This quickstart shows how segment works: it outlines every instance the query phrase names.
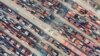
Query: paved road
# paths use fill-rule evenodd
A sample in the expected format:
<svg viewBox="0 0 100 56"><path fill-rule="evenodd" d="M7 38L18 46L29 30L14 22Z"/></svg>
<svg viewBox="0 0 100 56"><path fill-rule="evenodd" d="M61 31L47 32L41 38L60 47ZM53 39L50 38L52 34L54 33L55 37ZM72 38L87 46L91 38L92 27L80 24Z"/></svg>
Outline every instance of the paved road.
<svg viewBox="0 0 100 56"><path fill-rule="evenodd" d="M66 47L70 48L72 51L76 52L79 55L81 56L87 56L79 50L75 48L74 46L72 46L71 44L68 43L67 41L65 42L64 37L57 33L58 32L53 29L48 25L44 23L40 20L29 13L29 12L24 9L24 8L22 8L16 4L9 0L7 1L6 0L1 0L1 2L3 2L4 4L8 5L10 8L17 10L20 15L26 18L28 20L39 27L40 28L45 31L44 32L45 32L51 36L59 41L60 43L64 44ZM67 46L67 44L70 44ZM65 43L65 44L64 44ZM73 50L74 49L74 50Z"/></svg>
<svg viewBox="0 0 100 56"><path fill-rule="evenodd" d="M18 42L22 45L33 53L37 55L37 56L41 56L39 51L38 51L35 49L31 47L26 43L22 41L15 36L11 34L8 30L5 29L4 32L5 33Z"/></svg>

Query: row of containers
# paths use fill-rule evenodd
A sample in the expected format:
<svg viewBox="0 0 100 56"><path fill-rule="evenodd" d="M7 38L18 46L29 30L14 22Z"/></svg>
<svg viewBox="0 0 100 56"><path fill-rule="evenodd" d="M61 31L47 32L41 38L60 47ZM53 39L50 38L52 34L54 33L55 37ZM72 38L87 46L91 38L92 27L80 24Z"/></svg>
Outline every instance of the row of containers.
<svg viewBox="0 0 100 56"><path fill-rule="evenodd" d="M64 15L61 15L64 14L64 12L66 12L68 10L68 12L69 12L69 9L66 8L66 7L63 6L62 4L58 6L57 5L51 9L52 12L51 13L47 11L47 10L41 9L42 7L36 8L34 9L34 7L32 7L32 6L35 6L36 7L35 4L36 4L37 6L40 6L35 3L36 2L32 3L32 6L27 5L27 3L24 3L22 4L22 2L21 3L22 6L24 4L25 5L26 4L26 6L29 6L30 8L32 8L32 11L31 10L27 10L30 11L32 14L39 17L39 19L42 19L44 22L49 23L50 25L53 25L51 23L52 23L56 25L53 26L55 29L59 31L59 33L61 33L62 35L66 36L68 39L71 40L71 42L76 46L78 46L78 48L82 48L83 47L84 53L85 51L89 50L89 53L91 50L90 49L96 49L94 48L95 44L93 44L93 42L87 39L85 39L85 37L83 37L82 35L69 26L61 22L61 25L60 24L56 24L57 22L55 22L56 21L56 17L54 17L52 13L53 13L53 9L61 10L61 11L58 11L58 14L60 14L61 16L64 16ZM40 3L43 4L43 7L49 8L50 6L49 5L44 6L44 4L43 4L44 2ZM17 17L17 19L19 20L20 17ZM60 9L56 8L60 6ZM43 33L40 32L41 35L43 35ZM50 1L46 1L46 2L50 2ZM62 12L64 8L64 12ZM39 13L43 11L43 13ZM40 16L44 16L44 18ZM87 43L83 43L83 41ZM84 24L83 22L81 24ZM58 27L55 27L55 26L58 26ZM86 48L87 50L84 50ZM63 7L63 9L61 7ZM69 18L69 15L68 15ZM51 43L52 43L52 40ZM89 47L92 47L92 48ZM58 3L58 4L60 4ZM61 13L62 12L62 14ZM78 17L80 17L78 16ZM60 23L58 22L58 23ZM52 38L50 37L50 38ZM88 47L88 46L90 46ZM39 1L40 2L40 1ZM54 1L53 1L54 2ZM29 3L30 4L30 3ZM52 6L51 6L52 7ZM40 10L39 9L40 9ZM43 10L44 10L44 11ZM60 13L59 12L60 12ZM69 14L69 13L68 13ZM55 19L54 18L55 18ZM53 20L53 21L52 21ZM84 20L83 20L84 21ZM83 39L84 39L84 40ZM90 49L89 49L90 48ZM73 51L74 51L74 50Z"/></svg>
<svg viewBox="0 0 100 56"><path fill-rule="evenodd" d="M55 23L56 19L56 17L52 16L55 14L51 14L54 12L52 11L56 9L57 11L58 9L57 13L61 15L63 17L69 20L69 22L73 22L74 25L76 23L77 27L81 27L86 28L85 25L89 27L91 27L87 24L90 23L86 21L88 20L84 19L88 17L84 16L81 16L77 14L73 14L73 12L71 11L58 1L43 1L35 2L33 0L32 4L30 1L28 4L28 1L22 1L24 0L20 1L17 1L17 3L18 3L23 7L25 7L21 5L25 4L23 5L28 6L32 9L27 11L29 11L39 18L44 21L46 21L47 24L49 21L49 24L54 23ZM79 40L84 41L86 40L81 39L84 37L79 33L80 34L73 33L74 30L75 29L68 30L71 29L70 28L69 26L69 29L67 30L66 29L67 27L68 29L68 26L64 25L67 26L65 28L65 30L64 30L63 30L64 35L66 35L68 36L67 37L69 36L67 34L69 34L69 35L73 36L71 35L72 32L74 35L74 36L79 35L78 38L82 38ZM86 10L82 8L83 9L78 8L78 10L81 10L79 12L83 14L84 14L88 13L86 12L91 13ZM87 29L85 30L81 28L79 29L81 29L88 34L92 35L93 34L94 35L93 33L94 33L95 30L92 32L91 33L88 31L91 31ZM76 20L72 17L77 17L75 18L79 17L80 18ZM95 36L98 36L95 38L99 38L99 34L96 34ZM66 34L65 32L64 32L66 30L67 31L70 30L68 31L71 31L69 32ZM47 9L52 9L49 11L45 9ZM74 22L73 20L78 21L78 22ZM39 4L42 4L42 6L39 6ZM52 3L54 2L54 6ZM90 28L94 28L96 27L92 27ZM40 14L38 14L39 11ZM98 18L95 16L94 16L94 17ZM55 19L55 21L51 21L54 20ZM72 3L75 4L77 3ZM100 19L96 20L97 21ZM97 28L96 30L98 31ZM35 6L34 4L35 4L36 4ZM33 8L33 4L34 6ZM98 25L97 23L96 25ZM56 26L58 26L57 24ZM59 28L61 28L60 26ZM39 8L36 8L37 7ZM42 12L44 13L41 13ZM80 36L82 37L79 37Z"/></svg>
<svg viewBox="0 0 100 56"><path fill-rule="evenodd" d="M52 56L56 56L54 55L58 56L61 54L57 53L59 52L55 50L48 44L41 42L40 41L38 38L38 37L33 36L33 34L28 31L28 30L23 27L25 26L29 26L27 25L31 24L30 22L29 22L19 15L15 13L13 12L15 11L11 12L8 10L11 10L7 7L5 6L1 9L5 9L3 10L2 10L0 14L2 15L0 20L1 20L2 23L1 23L4 27L5 28L11 32L11 34L15 35L17 37L23 41L27 43L34 48L35 48L41 52L41 54L39 55L44 56L51 55ZM48 35L41 30L36 26L33 24L32 25L31 29L32 27L32 31L33 30L38 34L44 37L48 37L46 36L50 37ZM71 52L71 56L73 54L74 55L73 51L72 53L71 51L68 47L68 50L65 50L65 52L68 52L69 56ZM62 44L60 48L64 50L63 48L67 48L64 46ZM19 20L20 17L21 20ZM19 22L17 22L18 19ZM13 13L13 16L10 15L12 15ZM26 53L25 55L27 56ZM55 41L56 43L56 40Z"/></svg>

